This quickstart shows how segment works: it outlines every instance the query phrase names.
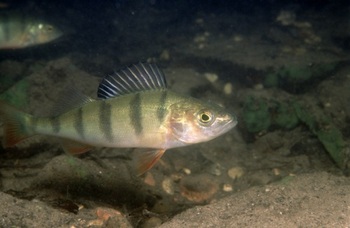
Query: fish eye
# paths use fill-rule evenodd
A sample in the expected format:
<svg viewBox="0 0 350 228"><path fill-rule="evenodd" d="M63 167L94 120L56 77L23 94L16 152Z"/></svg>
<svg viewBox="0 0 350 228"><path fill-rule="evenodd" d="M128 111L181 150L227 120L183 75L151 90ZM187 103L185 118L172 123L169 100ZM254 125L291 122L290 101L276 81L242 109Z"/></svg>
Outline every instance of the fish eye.
<svg viewBox="0 0 350 228"><path fill-rule="evenodd" d="M198 116L199 120L202 124L207 124L212 122L213 118L213 114L211 112L207 111L203 111L201 112L200 112Z"/></svg>
<svg viewBox="0 0 350 228"><path fill-rule="evenodd" d="M51 32L52 30L53 32L53 27L49 25L48 27L47 25L47 31Z"/></svg>

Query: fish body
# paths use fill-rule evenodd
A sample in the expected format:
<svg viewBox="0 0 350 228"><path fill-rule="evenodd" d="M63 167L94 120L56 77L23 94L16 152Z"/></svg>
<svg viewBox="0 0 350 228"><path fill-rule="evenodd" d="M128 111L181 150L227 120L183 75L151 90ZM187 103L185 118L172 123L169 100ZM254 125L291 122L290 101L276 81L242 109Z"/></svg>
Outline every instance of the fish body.
<svg viewBox="0 0 350 228"><path fill-rule="evenodd" d="M59 29L52 25L43 21L38 20L25 16L8 14L4 14L0 16L0 49L18 49L43 44L54 40L62 36L62 33Z"/></svg>
<svg viewBox="0 0 350 228"><path fill-rule="evenodd" d="M164 76L155 65L139 63L105 78L100 84L98 94L99 99L93 99L85 97L71 99L79 102L74 102L73 108L58 115L50 117L36 117L19 111L0 102L0 111L5 121L5 130L4 143L5 147L13 146L18 142L32 135L39 134L56 136L70 141L70 143L63 144L66 150L71 153L82 153L95 146L106 147L117 147L150 148L154 151L146 154L141 159L139 166L139 173L143 173L151 167L167 149L208 141L232 129L237 123L235 116L230 114L218 105L207 103L191 97L178 94L167 89Z"/></svg>

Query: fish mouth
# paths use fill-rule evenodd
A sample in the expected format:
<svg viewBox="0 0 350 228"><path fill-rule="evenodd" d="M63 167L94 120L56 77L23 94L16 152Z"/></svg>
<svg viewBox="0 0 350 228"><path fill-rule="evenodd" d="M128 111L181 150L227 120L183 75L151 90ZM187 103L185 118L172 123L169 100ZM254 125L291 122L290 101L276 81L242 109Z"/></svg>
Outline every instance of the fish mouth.
<svg viewBox="0 0 350 228"><path fill-rule="evenodd" d="M231 119L230 121L223 125L223 128L228 131L229 130L233 128L237 125L238 121L234 119Z"/></svg>
<svg viewBox="0 0 350 228"><path fill-rule="evenodd" d="M226 115L222 117L222 121L226 122L225 124L221 126L221 130L218 131L218 134L223 134L227 132L236 126L238 122L235 116L231 115Z"/></svg>

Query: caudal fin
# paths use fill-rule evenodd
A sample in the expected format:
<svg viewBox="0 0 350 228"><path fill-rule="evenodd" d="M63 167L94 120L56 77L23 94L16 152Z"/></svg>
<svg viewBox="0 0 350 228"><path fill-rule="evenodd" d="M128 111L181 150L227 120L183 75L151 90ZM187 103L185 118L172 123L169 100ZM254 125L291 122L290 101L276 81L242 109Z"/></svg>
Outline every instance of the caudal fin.
<svg viewBox="0 0 350 228"><path fill-rule="evenodd" d="M32 136L32 132L31 132L29 127L29 123L32 117L31 115L24 113L9 105L1 101L0 102L0 118L3 123L4 134L3 141L3 145L6 149L6 147L11 147L15 145L21 141L31 136Z"/></svg>

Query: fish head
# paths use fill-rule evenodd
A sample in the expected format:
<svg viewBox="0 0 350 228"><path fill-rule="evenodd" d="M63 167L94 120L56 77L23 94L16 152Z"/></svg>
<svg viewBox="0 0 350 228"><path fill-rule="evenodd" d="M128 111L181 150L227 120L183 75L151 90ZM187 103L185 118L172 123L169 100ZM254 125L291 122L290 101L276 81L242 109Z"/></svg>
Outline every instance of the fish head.
<svg viewBox="0 0 350 228"><path fill-rule="evenodd" d="M32 33L36 34L36 38L37 44L41 44L49 42L54 40L62 36L63 34L61 30L54 26L50 24L46 23L37 23L33 29L31 30L35 30Z"/></svg>
<svg viewBox="0 0 350 228"><path fill-rule="evenodd" d="M217 137L227 132L237 125L237 119L235 115L231 114L222 107L214 104L210 104L194 99L190 99L192 100L177 103L172 105L170 115L170 128L173 136L184 145L198 143L208 141Z"/></svg>

